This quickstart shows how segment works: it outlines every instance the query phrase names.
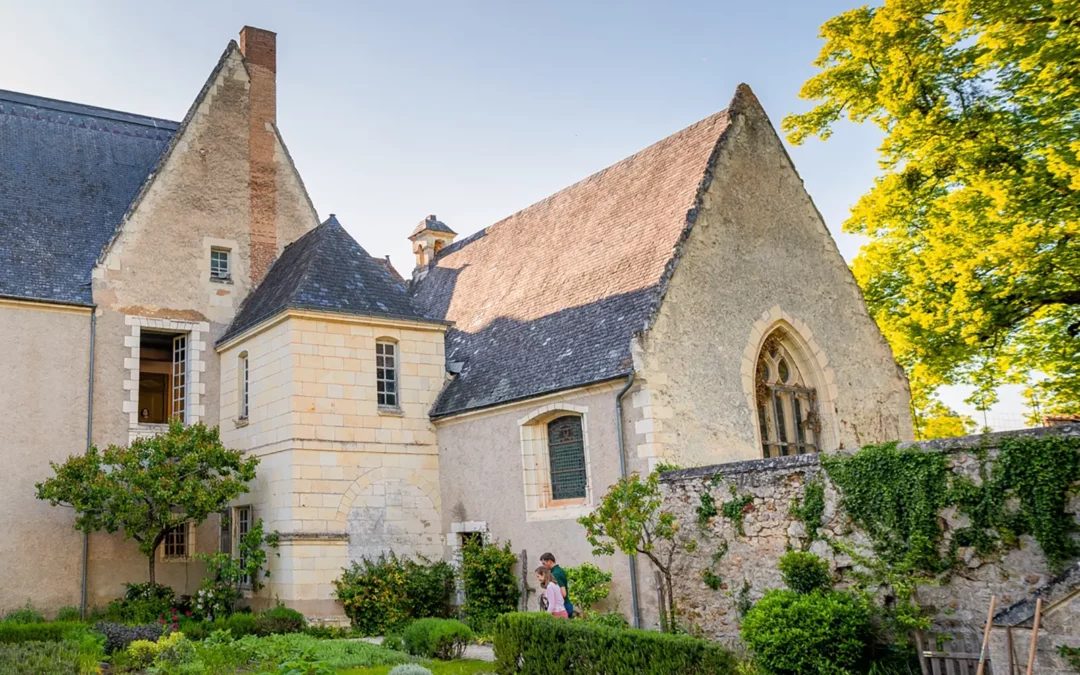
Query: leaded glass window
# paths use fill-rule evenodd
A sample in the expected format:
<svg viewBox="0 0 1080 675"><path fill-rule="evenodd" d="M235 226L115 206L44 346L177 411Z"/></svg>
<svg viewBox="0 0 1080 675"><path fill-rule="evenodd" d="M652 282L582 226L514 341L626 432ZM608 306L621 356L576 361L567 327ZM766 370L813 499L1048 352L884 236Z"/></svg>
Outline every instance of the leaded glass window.
<svg viewBox="0 0 1080 675"><path fill-rule="evenodd" d="M587 476L581 416L564 416L549 422L547 426L548 445L552 494L552 500L575 499L586 498Z"/></svg>
<svg viewBox="0 0 1080 675"><path fill-rule="evenodd" d="M767 337L761 351L756 370L756 397L759 427L764 458L818 452L820 423L816 407L816 390L808 385L792 354L783 344L785 333L779 329Z"/></svg>

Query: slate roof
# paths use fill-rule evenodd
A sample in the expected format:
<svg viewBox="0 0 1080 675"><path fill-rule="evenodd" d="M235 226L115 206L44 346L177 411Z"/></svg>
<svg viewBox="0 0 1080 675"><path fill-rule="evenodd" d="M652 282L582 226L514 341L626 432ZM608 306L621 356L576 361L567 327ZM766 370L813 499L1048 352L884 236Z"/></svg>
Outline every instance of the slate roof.
<svg viewBox="0 0 1080 675"><path fill-rule="evenodd" d="M131 203L179 126L176 122L0 90L0 296L82 305L92 305L91 273L102 247L109 241Z"/></svg>
<svg viewBox="0 0 1080 675"><path fill-rule="evenodd" d="M447 362L464 362L461 373L443 390L431 413L437 417L624 376L633 370L630 350L632 335L643 330L657 304L678 243L694 220L701 187L707 184L713 155L730 119L725 109L441 251L413 292L417 300L434 316L455 322L446 337ZM743 92L752 97L748 88L741 87L731 106L735 106Z"/></svg>
<svg viewBox="0 0 1080 675"><path fill-rule="evenodd" d="M244 300L236 316L217 344L224 342L288 309L298 309L424 321L434 320L417 305L399 276L390 269L386 261L371 257L344 229L332 214L326 221L286 247L257 288Z"/></svg>
<svg viewBox="0 0 1080 675"><path fill-rule="evenodd" d="M410 236L414 236L426 230L450 234L458 234L444 223L438 220L435 215L429 215L415 227Z"/></svg>

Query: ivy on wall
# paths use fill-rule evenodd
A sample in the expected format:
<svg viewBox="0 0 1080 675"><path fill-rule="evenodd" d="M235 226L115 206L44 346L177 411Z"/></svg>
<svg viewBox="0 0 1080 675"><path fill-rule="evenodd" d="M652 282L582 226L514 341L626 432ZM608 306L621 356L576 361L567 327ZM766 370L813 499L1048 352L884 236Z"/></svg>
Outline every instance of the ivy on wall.
<svg viewBox="0 0 1080 675"><path fill-rule="evenodd" d="M822 480L816 478L810 480L805 486L802 498L796 498L790 508L790 514L797 520L803 523L807 536L807 544L820 538L819 532L825 508L825 486Z"/></svg>
<svg viewBox="0 0 1080 675"><path fill-rule="evenodd" d="M981 461L979 482L953 472L947 452L898 448L895 442L864 447L853 455L823 455L820 459L828 477L841 493L841 505L855 524L869 536L876 556L887 564L930 576L950 570L956 562L956 548L971 545L981 556L1017 546L1021 535L1029 534L1036 540L1052 569L1060 570L1080 554L1080 548L1073 536L1076 529L1075 517L1064 510L1073 486L1080 480L1080 438L1049 437L1036 439L1005 439L993 460L985 450L976 453ZM955 506L972 521L970 526L957 531L950 547L941 546L945 535L938 516L948 506ZM807 495L798 510L803 514L810 499Z"/></svg>

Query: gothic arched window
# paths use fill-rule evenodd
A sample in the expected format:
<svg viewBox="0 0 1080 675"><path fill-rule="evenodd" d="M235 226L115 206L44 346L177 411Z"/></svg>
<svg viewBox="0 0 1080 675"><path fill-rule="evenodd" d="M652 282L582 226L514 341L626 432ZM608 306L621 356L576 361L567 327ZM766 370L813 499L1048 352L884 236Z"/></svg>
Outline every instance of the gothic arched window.
<svg viewBox="0 0 1080 675"><path fill-rule="evenodd" d="M784 344L787 334L781 329L777 329L766 337L758 358L755 377L755 393L763 452L765 458L819 452L820 421L816 405L816 391L809 383L792 353Z"/></svg>

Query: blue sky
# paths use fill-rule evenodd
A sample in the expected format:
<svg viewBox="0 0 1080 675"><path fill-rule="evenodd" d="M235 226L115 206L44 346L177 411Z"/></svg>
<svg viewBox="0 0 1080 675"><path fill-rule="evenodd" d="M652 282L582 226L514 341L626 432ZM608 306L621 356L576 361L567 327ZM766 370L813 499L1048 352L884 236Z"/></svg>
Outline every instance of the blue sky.
<svg viewBox="0 0 1080 675"><path fill-rule="evenodd" d="M170 3L0 0L0 88L180 120L225 46L246 23L278 32L278 123L322 218L333 212L372 255L388 255L406 276L413 265L406 236L425 215L433 213L464 235L488 225L726 106L738 82L749 83L777 126L784 115L808 107L796 97L801 83L815 72L811 63L819 51L818 27L830 17L859 4L853 0L712 2L204 2ZM877 131L845 124L826 144L815 140L789 151L846 259L856 256L861 240L839 231L850 206L869 188L876 173ZM1009 388L992 414L991 425L1005 426L1023 411L1016 390ZM963 391L948 391L946 402L963 409Z"/></svg>

